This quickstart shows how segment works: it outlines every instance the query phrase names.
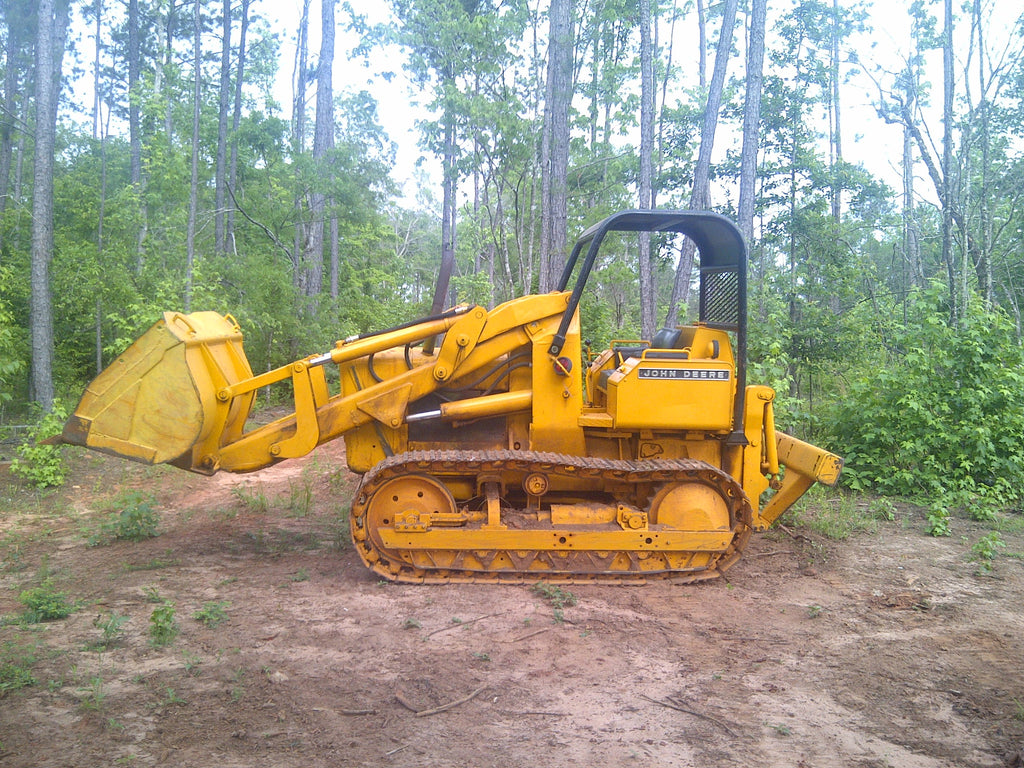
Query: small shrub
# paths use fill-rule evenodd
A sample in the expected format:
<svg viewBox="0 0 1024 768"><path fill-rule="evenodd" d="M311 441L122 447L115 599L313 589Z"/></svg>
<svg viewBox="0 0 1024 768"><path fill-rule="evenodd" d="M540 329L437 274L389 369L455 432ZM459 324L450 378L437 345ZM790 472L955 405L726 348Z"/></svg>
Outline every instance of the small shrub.
<svg viewBox="0 0 1024 768"><path fill-rule="evenodd" d="M102 524L98 533L89 538L89 544L95 546L117 540L137 542L158 536L159 515L155 508L155 497L151 494L136 490L128 490L119 495L113 503L120 510L113 514Z"/></svg>
<svg viewBox="0 0 1024 768"><path fill-rule="evenodd" d="M972 547L973 559L979 562L979 568L981 572L986 573L991 572L993 567L992 562L998 554L998 550L1005 547L1005 543L1001 538L998 532L992 531L977 542Z"/></svg>
<svg viewBox="0 0 1024 768"><path fill-rule="evenodd" d="M940 505L933 505L928 512L926 517L927 523L926 530L931 536L938 537L951 535L951 531L949 523L950 519L950 514L947 507Z"/></svg>
<svg viewBox="0 0 1024 768"><path fill-rule="evenodd" d="M35 685L37 681L32 674L31 669L36 661L36 653L34 649L7 642L0 649L0 700L4 697L7 693L25 687Z"/></svg>
<svg viewBox="0 0 1024 768"><path fill-rule="evenodd" d="M556 623L562 623L564 620L564 606L575 606L578 600L574 594L555 585L551 585L544 582L540 582L532 587L532 591L537 594L546 599L553 608L553 616Z"/></svg>
<svg viewBox="0 0 1024 768"><path fill-rule="evenodd" d="M97 641L93 647L98 650L105 649L115 645L123 639L124 631L123 626L129 621L129 617L112 612L107 618L99 614L93 621L93 625L102 631L102 635L99 641Z"/></svg>
<svg viewBox="0 0 1024 768"><path fill-rule="evenodd" d="M180 629L175 618L176 612L174 604L168 600L155 607L150 618L150 641L153 646L160 647L168 645L175 639Z"/></svg>
<svg viewBox="0 0 1024 768"><path fill-rule="evenodd" d="M896 519L896 506L889 498L879 497L871 501L868 508L870 513L874 519L891 522Z"/></svg>
<svg viewBox="0 0 1024 768"><path fill-rule="evenodd" d="M107 695L104 689L103 678L96 676L90 679L88 687L79 689L84 695L80 704L83 711L102 711Z"/></svg>
<svg viewBox="0 0 1024 768"><path fill-rule="evenodd" d="M193 618L197 621L208 627L212 628L217 626L229 619L226 610L229 605L226 601L211 601L203 604L201 608L193 613Z"/></svg>
<svg viewBox="0 0 1024 768"><path fill-rule="evenodd" d="M56 401L51 410L41 416L35 425L29 429L26 437L16 450L17 456L10 465L10 471L15 475L23 478L39 488L56 487L63 485L67 471L62 447L58 445L42 445L39 441L59 435L67 418L66 410Z"/></svg>
<svg viewBox="0 0 1024 768"><path fill-rule="evenodd" d="M70 615L74 610L74 605L68 601L65 593L56 590L50 580L46 579L40 586L22 591L19 596L19 600L26 608L24 619L30 623L36 623L61 619Z"/></svg>

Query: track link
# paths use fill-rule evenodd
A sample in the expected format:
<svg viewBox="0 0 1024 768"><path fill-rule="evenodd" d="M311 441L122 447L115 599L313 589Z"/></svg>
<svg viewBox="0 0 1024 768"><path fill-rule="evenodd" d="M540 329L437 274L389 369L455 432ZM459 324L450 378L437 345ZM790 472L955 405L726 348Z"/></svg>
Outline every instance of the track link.
<svg viewBox="0 0 1024 768"><path fill-rule="evenodd" d="M558 583L642 583L652 578L685 582L716 578L737 560L751 533L752 507L741 487L730 475L705 462L689 459L638 461L589 458L537 451L412 451L383 460L363 477L351 509L352 538L367 567L388 580L412 583L472 582L511 583L542 581ZM554 487L583 489L571 492L578 503L611 496L643 500L647 506L635 509L645 520L657 491L678 484L695 484L714 491L728 514L729 525L716 531L691 530L654 521L633 532L625 525L557 525L536 509L508 505L511 498L527 496L518 485L533 476L542 476ZM457 503L447 488L483 487L485 482L497 482L502 487L501 522L487 521L485 512L470 513L465 497ZM408 526L402 509L407 497L429 510L439 525ZM486 506L478 494L474 506Z"/></svg>

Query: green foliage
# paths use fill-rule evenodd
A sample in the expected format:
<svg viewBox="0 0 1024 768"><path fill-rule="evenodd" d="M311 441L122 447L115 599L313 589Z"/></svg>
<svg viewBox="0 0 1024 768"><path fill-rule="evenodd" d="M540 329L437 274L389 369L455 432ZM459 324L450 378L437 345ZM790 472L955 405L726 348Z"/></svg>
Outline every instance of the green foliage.
<svg viewBox="0 0 1024 768"><path fill-rule="evenodd" d="M29 481L38 488L59 487L64 483L67 471L62 446L40 444L39 441L60 434L68 415L59 402L55 402L51 410L41 415L33 426L29 429L26 437L17 449L17 456L12 462L10 468L12 473Z"/></svg>
<svg viewBox="0 0 1024 768"><path fill-rule="evenodd" d="M940 291L934 290L912 305L912 317L894 331L893 354L887 365L866 369L852 384L845 402L834 417L835 444L843 446L846 461L845 482L854 489L874 489L883 494L914 495L951 499L989 515L993 508L1017 504L1024 495L1024 411L1019 404L1024 387L1024 351L1016 339L1013 325L1002 312L972 303L958 325L950 325Z"/></svg>
<svg viewBox="0 0 1024 768"><path fill-rule="evenodd" d="M198 610L193 613L193 618L210 629L218 626L224 622L229 620L227 609L230 604L225 601L208 601Z"/></svg>
<svg viewBox="0 0 1024 768"><path fill-rule="evenodd" d="M98 650L104 650L119 643L123 639L124 633L124 625L131 619L127 616L113 612L108 616L99 615L94 619L93 625L102 631L102 637L92 646Z"/></svg>
<svg viewBox="0 0 1024 768"><path fill-rule="evenodd" d="M19 600L26 608L24 615L25 620L30 623L36 623L50 621L64 618L70 615L75 609L74 604L68 601L66 593L56 590L52 580L46 578L40 586L22 591L19 596Z"/></svg>
<svg viewBox="0 0 1024 768"><path fill-rule="evenodd" d="M979 568L981 572L986 573L991 572L993 567L992 563L998 553L998 550L1006 546L999 533L994 530L978 540L972 547L973 558L979 562Z"/></svg>
<svg viewBox="0 0 1024 768"><path fill-rule="evenodd" d="M578 600L574 594L556 585L552 585L545 582L540 582L532 586L532 591L546 600L553 607L553 616L556 623L562 623L564 620L564 608L567 606L575 606Z"/></svg>
<svg viewBox="0 0 1024 768"><path fill-rule="evenodd" d="M928 511L926 517L927 526L926 530L931 536L938 537L947 536L951 535L950 522L950 514L949 510L946 506L939 504L934 504Z"/></svg>
<svg viewBox="0 0 1024 768"><path fill-rule="evenodd" d="M884 512L880 514L870 505L863 504L856 496L845 493L835 493L816 485L796 506L789 514L793 516L795 523L805 525L813 531L829 539L838 541L845 540L856 533L876 531L878 518L886 519Z"/></svg>
<svg viewBox="0 0 1024 768"><path fill-rule="evenodd" d="M24 355L23 345L19 344L17 327L14 316L10 311L2 293L0 293L0 406L13 400L14 381L21 376L26 367ZM9 285L14 278L12 270L0 265L0 285Z"/></svg>
<svg viewBox="0 0 1024 768"><path fill-rule="evenodd" d="M32 668L36 661L37 654L35 648L21 645L8 641L0 649L0 700L12 691L33 685L37 682L32 673Z"/></svg>
<svg viewBox="0 0 1024 768"><path fill-rule="evenodd" d="M90 545L94 546L116 540L137 542L158 536L159 515L155 508L155 498L152 494L137 490L128 490L119 494L111 504L121 509L113 514L101 526L99 532L90 538Z"/></svg>
<svg viewBox="0 0 1024 768"><path fill-rule="evenodd" d="M261 485L257 484L254 486L238 485L232 488L231 494L238 499L247 510L256 514L266 514L269 509L269 501Z"/></svg>
<svg viewBox="0 0 1024 768"><path fill-rule="evenodd" d="M102 711L107 696L104 686L103 677L95 676L90 679L88 686L78 689L83 695L80 702L80 706L83 711Z"/></svg>
<svg viewBox="0 0 1024 768"><path fill-rule="evenodd" d="M155 647L163 647L173 642L179 632L179 628L176 618L176 610L172 601L164 601L152 611L149 624L150 643Z"/></svg>

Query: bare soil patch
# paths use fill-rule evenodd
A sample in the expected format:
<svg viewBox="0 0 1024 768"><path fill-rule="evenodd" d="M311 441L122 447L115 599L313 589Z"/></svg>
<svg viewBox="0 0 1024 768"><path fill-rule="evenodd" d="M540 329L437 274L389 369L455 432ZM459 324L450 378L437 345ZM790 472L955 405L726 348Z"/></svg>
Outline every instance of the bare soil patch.
<svg viewBox="0 0 1024 768"><path fill-rule="evenodd" d="M73 478L62 491L40 496L0 473L0 597L2 662L0 704L0 764L7 766L404 766L503 768L534 766L1004 766L1024 747L1024 543L1019 516L1002 521L1002 548L990 573L980 573L970 546L992 526L955 519L953 536L939 540L925 535L921 512L906 508L872 532L830 543L803 526L757 536L726 580L697 585L571 586L576 602L560 609L530 586L407 586L382 583L364 569L345 537L345 514L356 480L344 470L341 442L307 458L246 476L204 478L75 452ZM162 519L159 537L89 547L111 498L125 486L155 493ZM69 617L40 624L18 622L20 592L46 578L78 607ZM173 604L178 633L167 646L150 643L154 600ZM125 617L116 641L102 647L102 625L115 615ZM194 618L219 606L227 618L219 624ZM10 683L19 669L35 680L22 688Z"/></svg>

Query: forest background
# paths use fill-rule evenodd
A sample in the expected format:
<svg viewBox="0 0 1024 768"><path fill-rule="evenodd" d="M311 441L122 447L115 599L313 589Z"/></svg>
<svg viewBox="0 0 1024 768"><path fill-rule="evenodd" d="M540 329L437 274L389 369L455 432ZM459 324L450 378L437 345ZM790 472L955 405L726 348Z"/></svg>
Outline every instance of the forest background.
<svg viewBox="0 0 1024 768"><path fill-rule="evenodd" d="M782 425L847 457L846 485L980 510L1019 509L1024 487L1024 364L1022 334L1024 199L1024 18L990 0L914 0L877 9L853 0L390 0L383 24L336 0L302 0L295 29L283 29L268 0L3 0L3 92L0 113L0 423L17 426L47 414L58 419L90 379L165 311L212 309L237 317L254 371L331 347L333 340L428 314L438 275L452 275L446 302L494 303L552 287L575 235L611 212L638 207L712 209L739 221L750 248L750 381L776 387ZM641 244L610 253L590 281L583 305L584 335L597 347L691 318L692 251ZM397 110L336 72L336 34L341 31L346 64L409 82L408 102L396 107L417 118L421 170L415 190L394 175L396 143L379 116ZM871 166L850 160L850 137L884 125L891 140L868 145ZM287 104L278 83L291 70ZM320 31L318 48L311 49L310 21Z"/></svg>

